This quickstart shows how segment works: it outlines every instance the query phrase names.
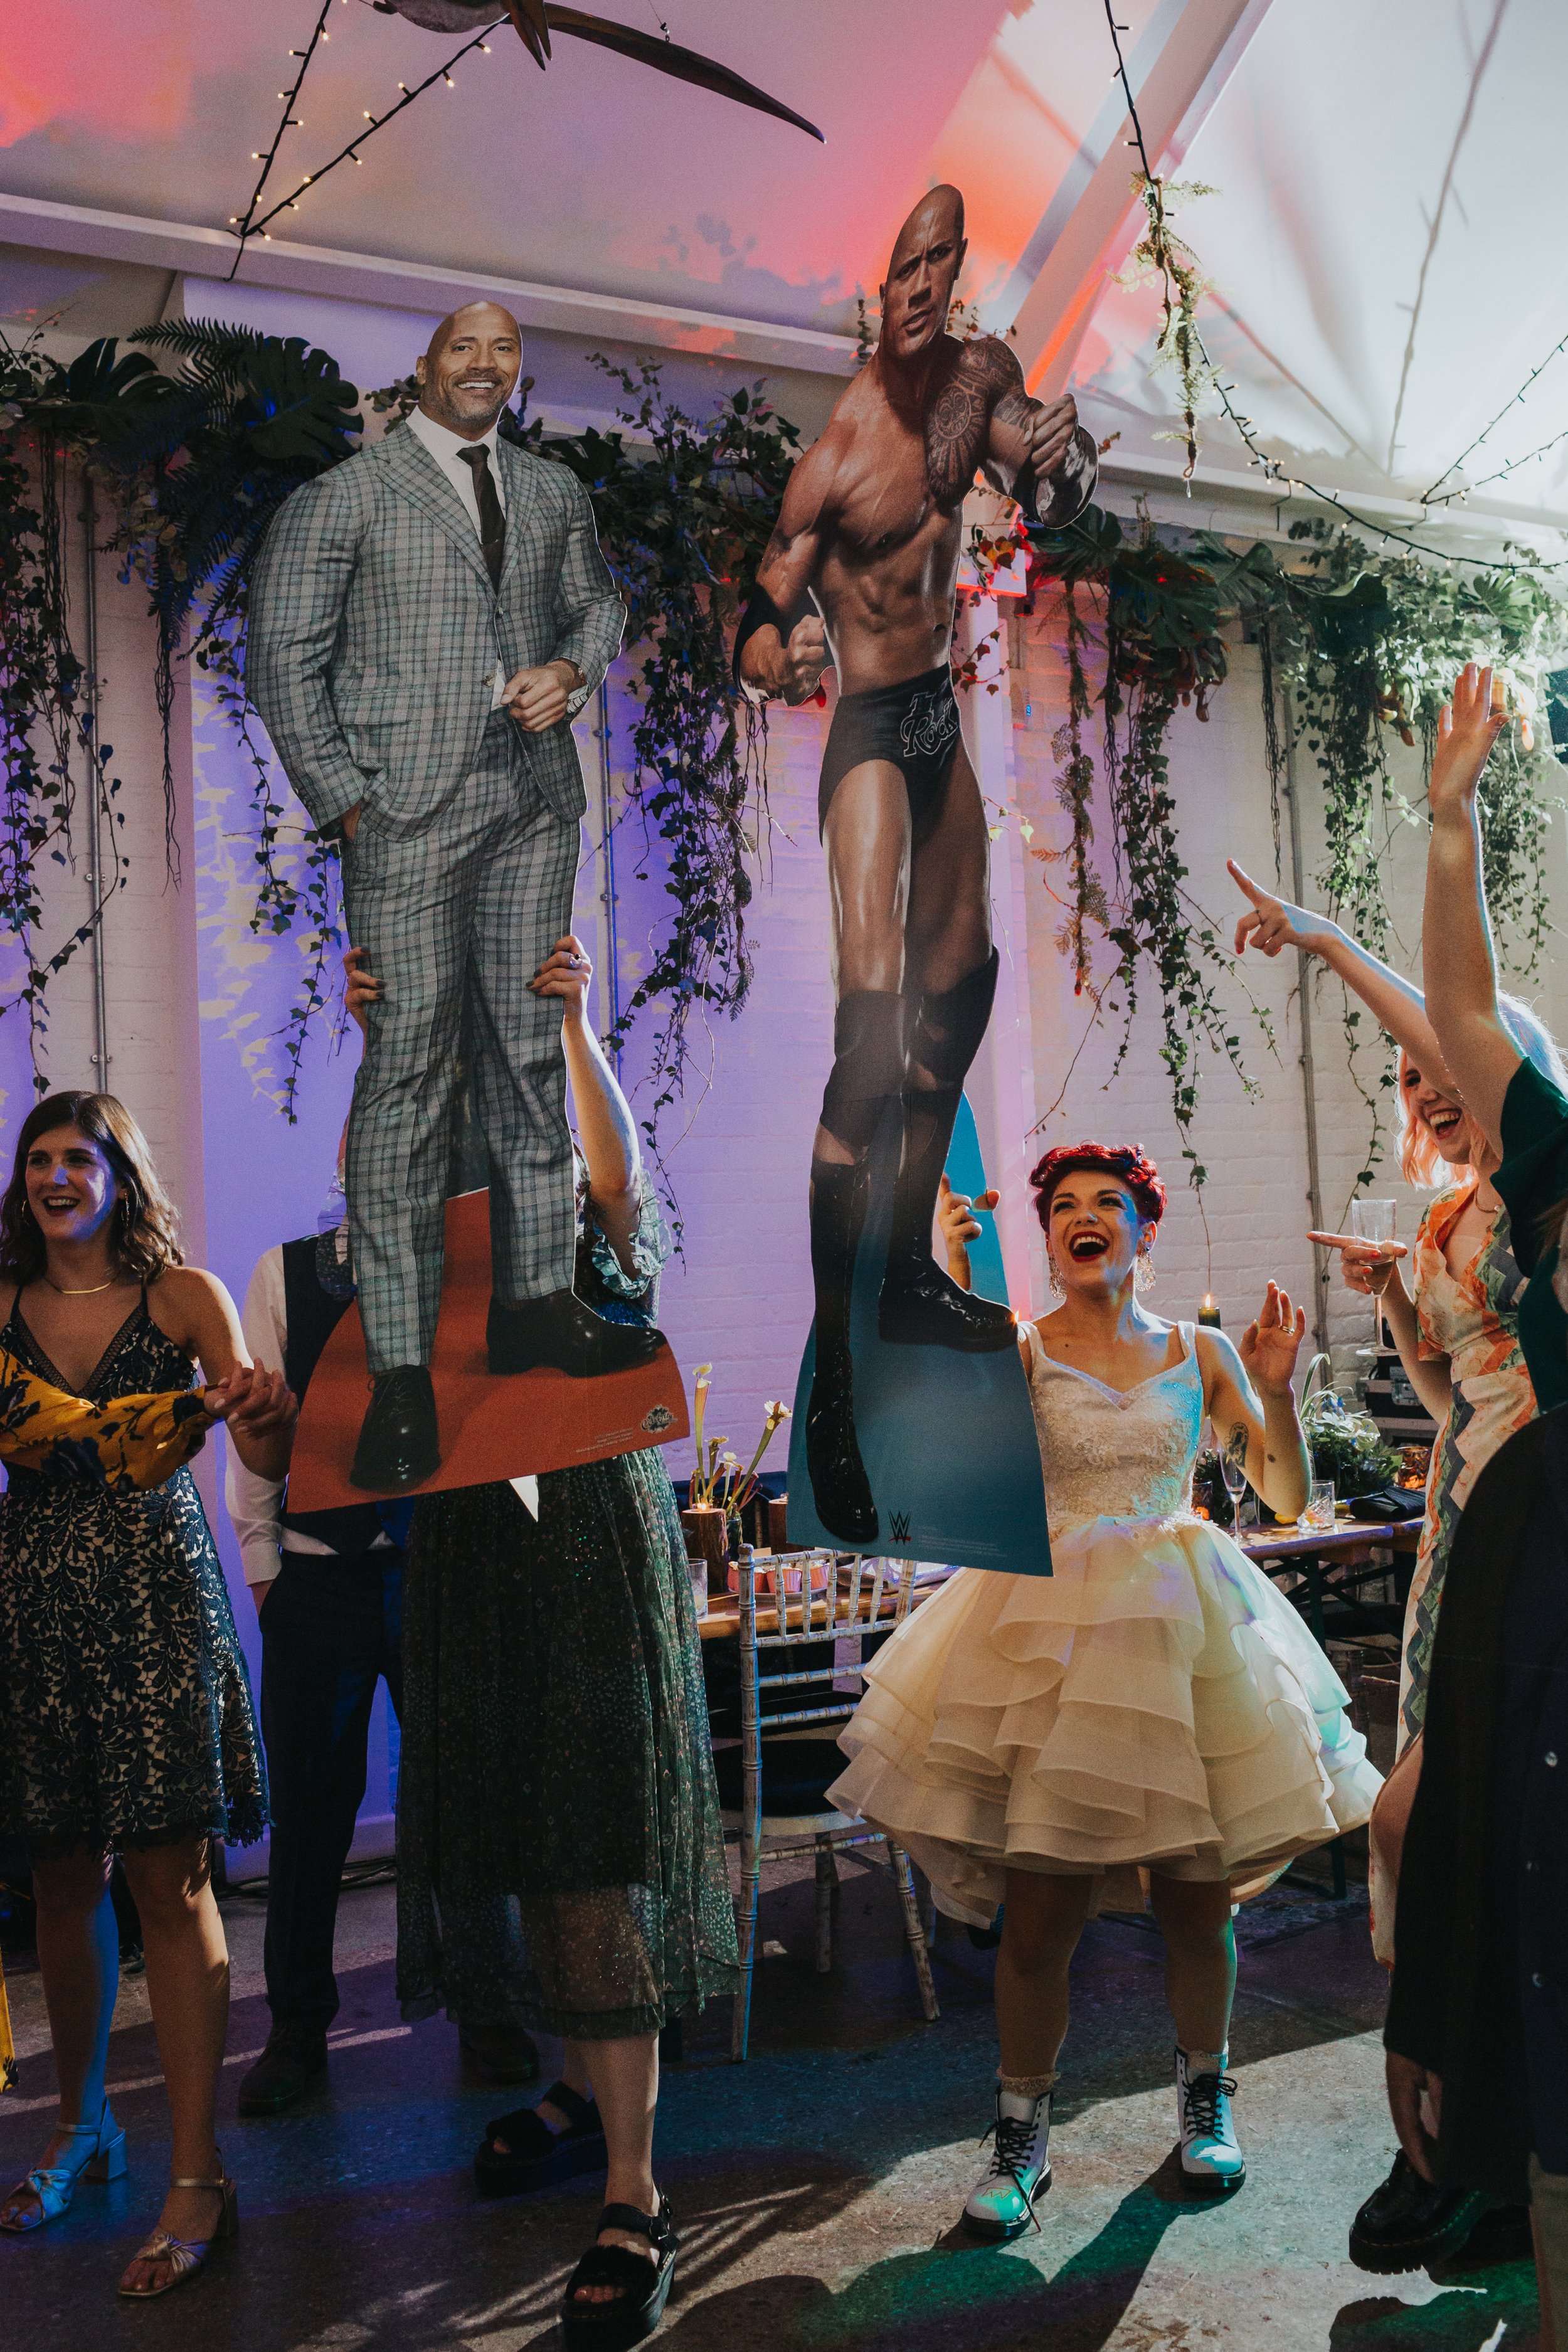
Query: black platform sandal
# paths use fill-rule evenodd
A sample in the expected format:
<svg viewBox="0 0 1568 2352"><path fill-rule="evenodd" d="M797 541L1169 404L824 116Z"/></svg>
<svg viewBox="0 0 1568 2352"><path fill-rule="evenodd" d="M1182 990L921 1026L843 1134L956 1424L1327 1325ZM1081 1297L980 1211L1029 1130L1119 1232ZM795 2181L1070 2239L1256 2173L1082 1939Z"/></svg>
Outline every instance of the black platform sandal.
<svg viewBox="0 0 1568 2352"><path fill-rule="evenodd" d="M474 2162L475 2181L481 2196L497 2197L539 2189L584 2173L605 2170L607 2164L606 2144L596 2105L559 2081L542 2095L542 2104L547 2101L569 2119L566 2131L553 2132L534 2107L523 2107L489 2121ZM504 2156L492 2144L498 2135L510 2144Z"/></svg>
<svg viewBox="0 0 1568 2352"><path fill-rule="evenodd" d="M620 2352L645 2340L657 2327L664 2313L672 2283L679 2243L668 2199L661 2200L658 2213L650 2217L635 2207L616 2203L603 2207L597 2227L643 2233L647 2239L654 2261L621 2246L591 2245L579 2263L567 2285L560 2312L563 2335L569 2352ZM575 2300L581 2288L615 2289L614 2300L589 2303Z"/></svg>

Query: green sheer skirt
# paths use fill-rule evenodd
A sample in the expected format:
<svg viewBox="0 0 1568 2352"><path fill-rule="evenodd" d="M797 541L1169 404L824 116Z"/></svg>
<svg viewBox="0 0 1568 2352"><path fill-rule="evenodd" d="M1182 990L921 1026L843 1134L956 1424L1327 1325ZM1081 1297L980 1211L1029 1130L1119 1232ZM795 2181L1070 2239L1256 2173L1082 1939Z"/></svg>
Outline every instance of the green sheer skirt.
<svg viewBox="0 0 1568 2352"><path fill-rule="evenodd" d="M738 1982L734 1920L717 1808L700 1653L679 1513L661 1456L648 1450L540 1476L538 1522L505 1483L421 1498L415 1511L404 1592L404 1703L398 1803L398 1991L405 2016L420 2019L443 2005L460 2024L514 2024L585 2040L639 2036Z"/></svg>

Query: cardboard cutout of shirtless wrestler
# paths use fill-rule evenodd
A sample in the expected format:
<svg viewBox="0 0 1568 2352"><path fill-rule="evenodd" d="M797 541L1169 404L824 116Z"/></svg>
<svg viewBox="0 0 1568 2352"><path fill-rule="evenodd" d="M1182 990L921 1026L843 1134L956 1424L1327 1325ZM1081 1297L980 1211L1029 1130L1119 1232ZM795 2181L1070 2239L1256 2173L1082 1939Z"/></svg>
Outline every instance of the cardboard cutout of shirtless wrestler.
<svg viewBox="0 0 1568 2352"><path fill-rule="evenodd" d="M737 675L752 693L798 704L811 698L830 664L840 689L821 771L818 821L829 866L837 1005L834 1056L813 1150L810 1223L816 1318L815 1370L804 1436L814 1499L821 1524L848 1544L875 1543L879 1521L856 1433L849 1308L856 1257L867 1223L874 1138L896 1103L903 1131L877 1327L882 1342L984 1353L1016 1347L1016 1320L1007 1307L958 1288L931 1256L933 1206L965 1077L987 1027L997 979L988 891L988 834L979 789L962 743L950 665L963 499L977 474L1052 527L1072 520L1094 488L1097 454L1069 396L1045 404L1027 396L1017 359L994 337L958 341L945 328L965 248L962 194L943 185L924 197L900 230L882 291L882 335L871 360L840 396L825 432L796 466L736 645Z"/></svg>

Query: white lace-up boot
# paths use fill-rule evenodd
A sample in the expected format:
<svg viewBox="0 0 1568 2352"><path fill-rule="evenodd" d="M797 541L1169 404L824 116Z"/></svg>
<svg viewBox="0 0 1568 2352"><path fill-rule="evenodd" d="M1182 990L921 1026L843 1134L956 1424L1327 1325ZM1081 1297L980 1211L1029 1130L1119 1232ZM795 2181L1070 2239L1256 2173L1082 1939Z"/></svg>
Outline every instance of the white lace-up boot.
<svg viewBox="0 0 1568 2352"><path fill-rule="evenodd" d="M990 2163L964 2205L963 2221L969 2232L990 2242L1007 2242L1021 2234L1035 2219L1034 2204L1049 2189L1051 2179L1048 2143L1055 2074L1024 2079L1022 2090L1000 2083L995 2093L995 2120L989 2137L994 2143Z"/></svg>
<svg viewBox="0 0 1568 2352"><path fill-rule="evenodd" d="M1175 2053L1175 2091L1182 2170L1188 2179L1217 2194L1237 2189L1245 2179L1246 2166L1237 2136L1231 2105L1238 2085L1224 2073L1229 2052L1184 2052L1178 2047Z"/></svg>

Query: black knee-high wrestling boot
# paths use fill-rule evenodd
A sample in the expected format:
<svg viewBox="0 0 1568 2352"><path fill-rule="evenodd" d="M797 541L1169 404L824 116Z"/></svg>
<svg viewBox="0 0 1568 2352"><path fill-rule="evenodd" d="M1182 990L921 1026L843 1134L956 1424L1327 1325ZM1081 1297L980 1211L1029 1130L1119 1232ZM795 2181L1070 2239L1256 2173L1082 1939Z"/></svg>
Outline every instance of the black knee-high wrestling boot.
<svg viewBox="0 0 1568 2352"><path fill-rule="evenodd" d="M828 1531L849 1544L874 1542L880 1527L855 1429L850 1315L854 1273L869 1198L869 1150L883 1115L903 1078L905 1003L900 994L885 992L854 992L841 999L835 1020L835 1063L824 1093L822 1128L854 1156L848 1162L813 1158L810 1232L816 1307L815 1373L806 1417L805 1453L817 1517Z"/></svg>
<svg viewBox="0 0 1568 2352"><path fill-rule="evenodd" d="M806 1460L817 1517L831 1534L853 1545L875 1540L880 1523L859 1450L854 1419L853 1369L849 1342L849 1307L855 1260L864 1225L869 1185L867 1163L842 1165L814 1159L812 1166L811 1253L816 1297L815 1368L805 1427Z"/></svg>
<svg viewBox="0 0 1568 2352"><path fill-rule="evenodd" d="M938 1345L963 1352L994 1352L1016 1343L1016 1320L1006 1306L963 1290L937 1265L931 1251L932 1225L940 1181L951 1144L964 1078L986 1031L994 1001L999 959L996 950L950 991L921 994L908 1041L909 1075L902 1091L904 1138L886 1271L879 1299L879 1329L883 1341L909 1345ZM916 1074L932 1083L916 1084Z"/></svg>

